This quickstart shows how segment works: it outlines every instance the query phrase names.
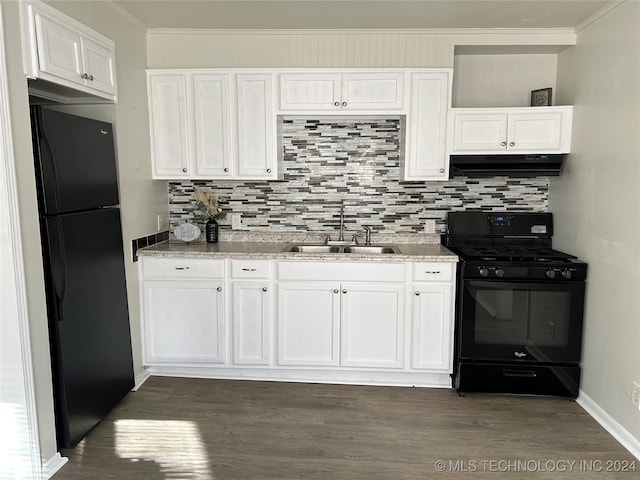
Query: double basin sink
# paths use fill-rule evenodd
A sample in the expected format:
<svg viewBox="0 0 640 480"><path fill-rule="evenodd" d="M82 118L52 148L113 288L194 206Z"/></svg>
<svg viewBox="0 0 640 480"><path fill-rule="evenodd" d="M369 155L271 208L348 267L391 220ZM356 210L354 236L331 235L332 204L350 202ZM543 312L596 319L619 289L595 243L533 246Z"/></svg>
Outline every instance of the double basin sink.
<svg viewBox="0 0 640 480"><path fill-rule="evenodd" d="M291 252L310 253L322 254L320 253L333 253L356 254L395 254L399 253L398 249L394 246L370 245L351 245L347 246L327 245L298 244L290 247L285 251Z"/></svg>

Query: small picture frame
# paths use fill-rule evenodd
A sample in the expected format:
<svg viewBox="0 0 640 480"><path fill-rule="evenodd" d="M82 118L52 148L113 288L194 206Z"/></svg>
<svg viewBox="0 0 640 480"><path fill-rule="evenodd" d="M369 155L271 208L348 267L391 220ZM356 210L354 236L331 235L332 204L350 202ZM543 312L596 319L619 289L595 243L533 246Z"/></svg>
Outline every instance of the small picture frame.
<svg viewBox="0 0 640 480"><path fill-rule="evenodd" d="M531 107L540 106L552 106L552 87L547 88L539 89L531 91Z"/></svg>

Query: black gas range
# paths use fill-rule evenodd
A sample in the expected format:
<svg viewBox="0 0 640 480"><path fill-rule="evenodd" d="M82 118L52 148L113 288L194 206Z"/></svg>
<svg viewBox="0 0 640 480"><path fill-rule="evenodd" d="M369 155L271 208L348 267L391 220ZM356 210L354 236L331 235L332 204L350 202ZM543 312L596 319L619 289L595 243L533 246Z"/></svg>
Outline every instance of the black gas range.
<svg viewBox="0 0 640 480"><path fill-rule="evenodd" d="M553 219L551 213L509 212L451 212L448 216L448 229L441 242L459 256L456 299L456 336L453 385L460 393L469 391L576 396L579 388L584 296L587 264L570 254L552 249Z"/></svg>

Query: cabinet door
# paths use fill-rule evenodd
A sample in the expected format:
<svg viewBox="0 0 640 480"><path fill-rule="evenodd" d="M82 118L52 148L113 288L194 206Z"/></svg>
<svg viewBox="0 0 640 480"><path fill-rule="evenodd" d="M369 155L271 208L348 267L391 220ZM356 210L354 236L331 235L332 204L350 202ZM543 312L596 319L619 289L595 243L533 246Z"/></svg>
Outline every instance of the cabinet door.
<svg viewBox="0 0 640 480"><path fill-rule="evenodd" d="M37 11L34 13L35 23L37 48L39 71L82 85L83 81L83 75L81 35L77 32L42 12Z"/></svg>
<svg viewBox="0 0 640 480"><path fill-rule="evenodd" d="M453 152L470 152L474 151L479 152L505 151L507 144L507 114L499 113L481 113L475 114L455 113L453 124Z"/></svg>
<svg viewBox="0 0 640 480"><path fill-rule="evenodd" d="M147 280L143 282L145 339L145 359L147 363L225 363L225 339L223 283L218 281L160 280Z"/></svg>
<svg viewBox="0 0 640 480"><path fill-rule="evenodd" d="M558 111L541 113L536 112L521 114L510 114L508 118L508 150L515 151L534 151L555 152L561 152L562 112Z"/></svg>
<svg viewBox="0 0 640 480"><path fill-rule="evenodd" d="M267 282L233 282L232 322L233 326L233 364L243 364L262 365L269 364L270 301L271 295Z"/></svg>
<svg viewBox="0 0 640 480"><path fill-rule="evenodd" d="M280 109L284 111L321 111L325 110L334 111L339 110L341 105L341 75L338 73L300 73L298 74L281 74L279 78L280 84Z"/></svg>
<svg viewBox="0 0 640 480"><path fill-rule="evenodd" d="M351 110L401 110L404 106L404 74L400 72L388 73L372 73L365 72L361 73L347 73L342 75L341 102L341 108Z"/></svg>
<svg viewBox="0 0 640 480"><path fill-rule="evenodd" d="M413 73L411 79L411 108L408 121L405 159L403 167L403 176L405 180L446 180L448 176L449 164L446 152L446 119L450 93L450 76L448 72L435 72L433 73Z"/></svg>
<svg viewBox="0 0 640 480"><path fill-rule="evenodd" d="M365 367L403 367L402 355L404 315L404 287L397 285L343 284L341 292L341 365Z"/></svg>
<svg viewBox="0 0 640 480"><path fill-rule="evenodd" d="M305 283L280 283L278 287L278 363L282 365L338 365L340 299L339 284L303 282Z"/></svg>
<svg viewBox="0 0 640 480"><path fill-rule="evenodd" d="M237 158L238 164L236 177L250 179L277 179L277 173L275 143L275 111L273 103L273 74L251 74L236 74L237 118L237 129L238 147Z"/></svg>
<svg viewBox="0 0 640 480"><path fill-rule="evenodd" d="M194 124L195 139L196 177L212 177L223 178L232 176L231 161L232 156L230 148L231 144L229 98L229 74L194 74L193 79L193 103L195 119Z"/></svg>
<svg viewBox="0 0 640 480"><path fill-rule="evenodd" d="M452 295L453 287L449 285L427 285L415 284L413 293L412 346L411 367L415 369L424 369L443 370L450 373L452 368L453 326Z"/></svg>
<svg viewBox="0 0 640 480"><path fill-rule="evenodd" d="M107 47L84 36L82 38L82 54L84 70L88 77L85 80L85 86L111 94L116 94L115 57L115 52Z"/></svg>
<svg viewBox="0 0 640 480"><path fill-rule="evenodd" d="M188 116L187 82L185 74L155 74L149 76L148 83L152 165L153 179L171 179L190 178L190 131Z"/></svg>

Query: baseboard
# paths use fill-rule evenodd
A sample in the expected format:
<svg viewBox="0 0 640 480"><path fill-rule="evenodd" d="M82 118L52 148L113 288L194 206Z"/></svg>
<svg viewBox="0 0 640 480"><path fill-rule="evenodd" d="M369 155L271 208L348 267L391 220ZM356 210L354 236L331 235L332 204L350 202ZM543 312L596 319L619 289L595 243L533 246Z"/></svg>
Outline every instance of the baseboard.
<svg viewBox="0 0 640 480"><path fill-rule="evenodd" d="M599 406L597 403L581 390L576 402L604 428L609 433L619 442L635 457L640 461L640 440L636 438Z"/></svg>
<svg viewBox="0 0 640 480"><path fill-rule="evenodd" d="M42 478L45 480L49 479L61 469L68 461L68 457L61 457L60 453L56 453L53 457L43 464L42 469Z"/></svg>
<svg viewBox="0 0 640 480"><path fill-rule="evenodd" d="M131 391L137 391L146 381L151 375L151 371L149 368L145 368L140 374L136 375L134 380L135 384Z"/></svg>

